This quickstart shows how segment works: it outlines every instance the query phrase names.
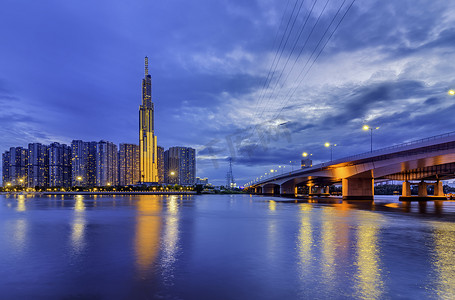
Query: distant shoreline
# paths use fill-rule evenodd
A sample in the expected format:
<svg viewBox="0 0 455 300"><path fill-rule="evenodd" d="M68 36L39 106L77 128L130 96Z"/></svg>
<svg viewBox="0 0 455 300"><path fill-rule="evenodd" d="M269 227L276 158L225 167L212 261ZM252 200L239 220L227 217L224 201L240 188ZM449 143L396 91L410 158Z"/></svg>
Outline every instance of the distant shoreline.
<svg viewBox="0 0 455 300"><path fill-rule="evenodd" d="M194 195L197 193L194 191L175 191L171 192L155 191L157 192L149 191L98 191L94 192L82 191L70 191L66 192L58 191L53 192L51 191L44 192L0 192L0 194L28 195Z"/></svg>

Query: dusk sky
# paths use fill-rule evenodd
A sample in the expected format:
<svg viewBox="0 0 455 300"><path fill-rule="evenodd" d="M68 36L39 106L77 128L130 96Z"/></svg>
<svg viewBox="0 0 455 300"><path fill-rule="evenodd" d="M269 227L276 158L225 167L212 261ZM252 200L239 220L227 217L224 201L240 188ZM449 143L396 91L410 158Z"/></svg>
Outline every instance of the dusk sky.
<svg viewBox="0 0 455 300"><path fill-rule="evenodd" d="M152 99L155 105L155 133L161 147L188 146L197 149L197 176L206 177L216 185L224 184L228 166L227 157L233 157L233 173L238 184L243 184L280 164L290 171L290 161L299 161L303 152L312 153L314 163L330 160L330 150L324 147L325 142L336 143L333 154L334 159L370 151L370 134L361 129L364 124L381 127L373 134L373 145L376 149L455 130L455 97L447 94L455 85L455 1L412 1L292 0L103 1L40 1L4 0L0 6L0 151L34 142L70 144L74 138L89 141L107 140L116 143L138 143L138 112L141 101L141 81L144 75L144 57L149 56L149 71L152 77Z"/></svg>

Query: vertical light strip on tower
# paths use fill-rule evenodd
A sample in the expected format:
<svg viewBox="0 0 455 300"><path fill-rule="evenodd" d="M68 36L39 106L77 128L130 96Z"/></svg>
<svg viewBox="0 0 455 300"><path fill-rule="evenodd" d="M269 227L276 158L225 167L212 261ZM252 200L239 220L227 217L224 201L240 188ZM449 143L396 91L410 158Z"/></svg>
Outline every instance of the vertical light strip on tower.
<svg viewBox="0 0 455 300"><path fill-rule="evenodd" d="M156 157L157 149L157 140L154 134L154 107L151 98L151 75L148 74L148 57L145 57L145 76L142 82L142 103L139 112L139 124L140 134L139 138L140 154L140 182L145 183L158 182L157 155Z"/></svg>

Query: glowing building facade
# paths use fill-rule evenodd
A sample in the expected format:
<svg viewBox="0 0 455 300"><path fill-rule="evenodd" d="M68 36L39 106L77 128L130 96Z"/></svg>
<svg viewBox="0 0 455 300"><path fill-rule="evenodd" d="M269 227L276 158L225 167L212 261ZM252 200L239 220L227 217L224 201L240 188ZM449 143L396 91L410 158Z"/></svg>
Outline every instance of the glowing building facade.
<svg viewBox="0 0 455 300"><path fill-rule="evenodd" d="M158 182L157 153L157 140L154 134L154 108L151 97L151 92L152 88L151 81L151 75L148 74L148 58L145 56L145 76L142 82L142 104L139 111L139 124L140 134L139 138L140 154L140 179L142 183L147 183Z"/></svg>

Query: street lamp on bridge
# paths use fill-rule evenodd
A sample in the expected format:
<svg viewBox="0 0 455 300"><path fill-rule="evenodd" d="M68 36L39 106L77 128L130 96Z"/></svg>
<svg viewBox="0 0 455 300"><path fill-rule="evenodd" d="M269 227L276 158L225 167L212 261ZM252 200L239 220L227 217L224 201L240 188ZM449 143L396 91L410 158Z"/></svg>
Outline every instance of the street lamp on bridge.
<svg viewBox="0 0 455 300"><path fill-rule="evenodd" d="M333 147L337 146L337 144L332 144L328 142L327 142L323 145L328 148L330 147L330 161L334 160L333 159Z"/></svg>
<svg viewBox="0 0 455 300"><path fill-rule="evenodd" d="M363 130L367 131L370 130L370 149L372 153L373 147L372 149L373 135L373 130L376 130L380 128L378 127L371 127L367 125L364 125L363 128Z"/></svg>

